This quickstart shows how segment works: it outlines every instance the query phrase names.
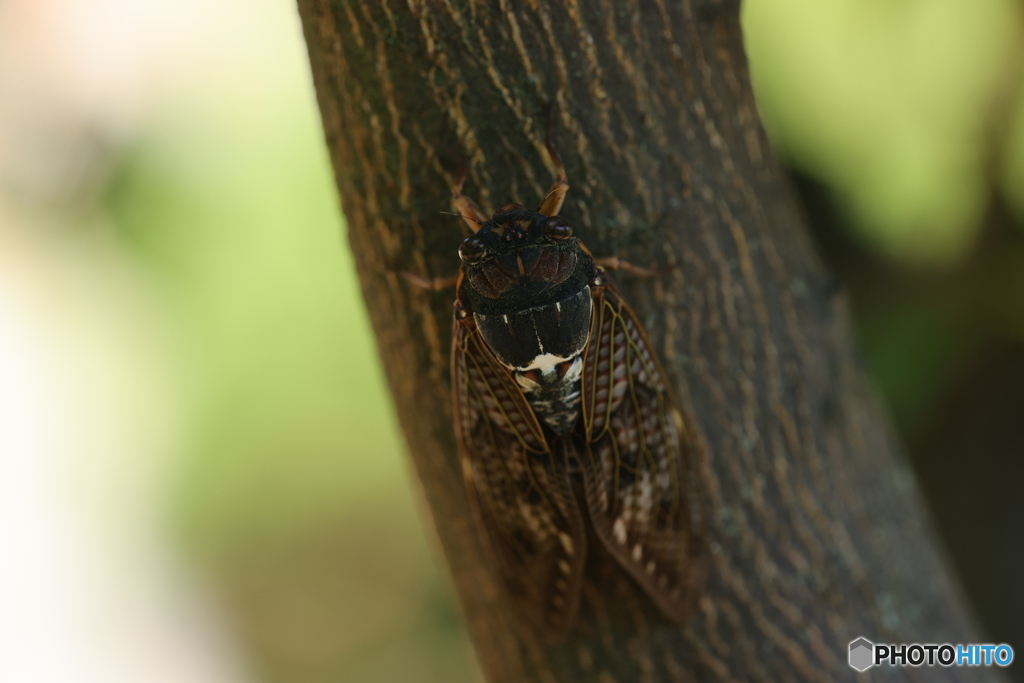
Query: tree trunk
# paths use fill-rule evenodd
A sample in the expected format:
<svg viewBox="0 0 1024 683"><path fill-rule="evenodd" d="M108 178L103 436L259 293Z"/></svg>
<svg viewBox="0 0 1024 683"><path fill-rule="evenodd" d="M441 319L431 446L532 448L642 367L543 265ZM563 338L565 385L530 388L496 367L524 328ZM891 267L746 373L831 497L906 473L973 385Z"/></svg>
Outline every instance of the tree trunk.
<svg viewBox="0 0 1024 683"><path fill-rule="evenodd" d="M299 0L316 88L359 276L401 424L487 680L521 681L835 680L855 677L846 662L848 642L859 636L883 643L966 643L978 640L957 588L943 564L914 482L852 347L844 296L825 272L761 127L751 90L736 1L486 0ZM667 269L664 277L640 280L621 273L615 278L647 328L706 449L700 480L711 505L709 579L696 616L684 626L668 623L622 572L587 583L579 625L564 642L550 645L523 629L506 608L482 559L463 485L453 435L448 364L453 293L416 290L392 273L397 268L434 278L455 274L463 221L444 215L459 166L468 170L466 190L488 209L513 201L535 206L554 176L544 149L546 111L555 102L554 139L573 185L562 213L594 253ZM887 671L887 679L981 679L989 670L926 668Z"/></svg>

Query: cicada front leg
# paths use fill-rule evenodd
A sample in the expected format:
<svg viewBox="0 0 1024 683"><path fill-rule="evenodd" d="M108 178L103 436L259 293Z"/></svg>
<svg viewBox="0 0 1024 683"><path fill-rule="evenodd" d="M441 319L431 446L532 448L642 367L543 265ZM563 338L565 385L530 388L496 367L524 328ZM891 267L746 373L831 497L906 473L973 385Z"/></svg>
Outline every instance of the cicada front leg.
<svg viewBox="0 0 1024 683"><path fill-rule="evenodd" d="M604 257L594 259L596 265L607 270L620 270L640 278L654 278L666 274L671 269L663 268L649 268L638 266L616 256Z"/></svg>
<svg viewBox="0 0 1024 683"><path fill-rule="evenodd" d="M463 193L462 191L466 173L464 168L459 173L453 188L452 200L452 204L455 211L464 221L471 231L475 233L488 218L484 212L474 200Z"/></svg>
<svg viewBox="0 0 1024 683"><path fill-rule="evenodd" d="M459 277L458 275L446 277L427 278L408 271L393 271L397 275L401 277L411 284L419 288L434 291L443 291L457 285Z"/></svg>
<svg viewBox="0 0 1024 683"><path fill-rule="evenodd" d="M538 213L548 216L557 215L563 204L568 190L570 186L568 182L565 168L551 141L549 131L546 146L547 151L556 169L556 178L538 209Z"/></svg>
<svg viewBox="0 0 1024 683"><path fill-rule="evenodd" d="M466 174L463 168L459 173L452 189L452 205L456 214L461 218L474 234L488 218L476 202L462 192ZM434 291L442 291L457 286L459 279L459 274L450 276L429 278L407 271L394 270L393 272L418 288Z"/></svg>

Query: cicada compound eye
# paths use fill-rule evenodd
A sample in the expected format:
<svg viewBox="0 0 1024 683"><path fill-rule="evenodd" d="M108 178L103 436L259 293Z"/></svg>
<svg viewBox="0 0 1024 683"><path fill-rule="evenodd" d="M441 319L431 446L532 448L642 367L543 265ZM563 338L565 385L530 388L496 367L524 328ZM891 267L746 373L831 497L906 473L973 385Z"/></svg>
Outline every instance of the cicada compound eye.
<svg viewBox="0 0 1024 683"><path fill-rule="evenodd" d="M553 239L560 240L566 239L572 235L572 228L564 219L558 216L553 216L548 218L545 224L545 232L547 236Z"/></svg>
<svg viewBox="0 0 1024 683"><path fill-rule="evenodd" d="M459 248L459 255L462 260L467 263L475 263L481 260L485 253L485 246L482 239L476 235L471 235L464 240Z"/></svg>

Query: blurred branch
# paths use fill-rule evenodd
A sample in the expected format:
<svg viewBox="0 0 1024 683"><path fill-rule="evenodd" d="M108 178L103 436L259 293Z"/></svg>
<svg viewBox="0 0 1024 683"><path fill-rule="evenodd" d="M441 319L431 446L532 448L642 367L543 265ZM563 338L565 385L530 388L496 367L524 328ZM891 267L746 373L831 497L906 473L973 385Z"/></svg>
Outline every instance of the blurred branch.
<svg viewBox="0 0 1024 683"><path fill-rule="evenodd" d="M980 159L978 174L988 204L975 229L977 235L957 263L940 268L924 268L886 257L859 238L829 188L797 170L791 174L826 262L849 288L861 340L874 360L873 377L885 394L946 548L985 632L996 642L1019 642L1024 636L1024 593L1011 589L1024 567L1019 545L1001 543L1006 534L1024 524L1024 503L1014 489L1024 438L1019 418L1024 396L1019 390L1024 383L1024 225L1013 207L1006 177L1007 158L1013 150L1018 109L1024 102L1024 49L1016 44L1004 59L979 114L978 155ZM915 356L912 362L893 362L903 351ZM908 341L907 320L915 321Z"/></svg>
<svg viewBox="0 0 1024 683"><path fill-rule="evenodd" d="M483 667L490 681L834 680L854 677L846 662L847 642L860 635L882 642L969 642L975 639L958 594L937 554L913 479L888 431L850 342L844 301L811 246L808 232L763 134L750 88L736 1L704 0L622 7L609 2L375 3L352 0L299 0L322 116L363 289L401 423ZM552 175L543 151L544 113L550 98L558 101L557 142L573 186L564 213L596 253L676 268L661 282L619 280L651 332L708 449L702 482L713 505L711 577L697 617L683 628L665 622L624 576L604 577L588 586L580 625L565 643L550 646L523 631L502 607L473 535L454 446L447 367L452 294L417 291L388 273L393 265L433 278L456 270L460 223L442 216L458 166L468 169L467 190L491 205L539 200ZM891 678L910 677L912 669L896 669ZM933 671L956 680L960 669Z"/></svg>

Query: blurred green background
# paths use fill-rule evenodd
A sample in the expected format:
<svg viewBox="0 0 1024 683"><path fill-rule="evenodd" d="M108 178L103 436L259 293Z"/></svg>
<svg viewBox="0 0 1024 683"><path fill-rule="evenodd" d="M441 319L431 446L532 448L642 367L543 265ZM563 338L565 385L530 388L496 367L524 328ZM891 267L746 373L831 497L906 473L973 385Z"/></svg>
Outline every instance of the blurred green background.
<svg viewBox="0 0 1024 683"><path fill-rule="evenodd" d="M68 305L33 304L0 331L59 325L69 350L91 342L75 319L117 319L95 335L110 373L83 380L81 411L91 416L90 382L123 382L124 392L95 421L95 448L116 454L95 490L101 499L127 500L119 510L144 521L118 545L163 557L156 565L180 567L154 591L194 594L217 636L188 646L222 650L209 680L296 681L472 681L471 658L411 482L352 268L294 5L287 1L15 0L0 11L0 156L0 266L14 264L0 291L41 292L53 272L63 274L48 297ZM859 333L875 378L916 461L953 554L995 640L1024 646L1019 578L1023 570L1020 505L1012 506L1024 441L1024 103L1023 8L1009 0L745 0L744 21L761 113L805 201L824 255L851 289ZM1008 533L1004 557L976 539L971 519ZM141 481L121 475L148 458L157 463ZM110 450L105 443L137 430L136 446Z"/></svg>

